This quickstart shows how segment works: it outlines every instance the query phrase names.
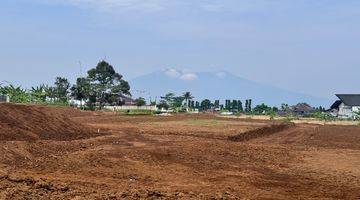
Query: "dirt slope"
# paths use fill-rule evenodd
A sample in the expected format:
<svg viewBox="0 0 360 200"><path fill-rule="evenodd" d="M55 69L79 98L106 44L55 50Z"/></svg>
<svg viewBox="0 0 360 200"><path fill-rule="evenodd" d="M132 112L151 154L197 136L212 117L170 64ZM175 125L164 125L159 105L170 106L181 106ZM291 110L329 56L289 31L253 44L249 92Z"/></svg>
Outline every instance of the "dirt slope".
<svg viewBox="0 0 360 200"><path fill-rule="evenodd" d="M0 104L0 141L19 141L48 140L56 140L63 141L88 138L99 135L96 130L82 125L71 120L64 114L60 112L56 109L43 106L33 105L3 104Z"/></svg>

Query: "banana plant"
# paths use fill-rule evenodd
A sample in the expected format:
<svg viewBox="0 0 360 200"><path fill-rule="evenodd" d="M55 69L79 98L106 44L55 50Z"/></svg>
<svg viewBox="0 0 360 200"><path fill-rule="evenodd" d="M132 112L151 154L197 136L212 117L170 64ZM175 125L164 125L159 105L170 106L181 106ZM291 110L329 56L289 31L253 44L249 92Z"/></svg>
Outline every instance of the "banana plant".
<svg viewBox="0 0 360 200"><path fill-rule="evenodd" d="M33 102L41 103L46 102L47 94L47 87L49 86L42 84L40 86L34 87L31 88L30 92L32 99Z"/></svg>
<svg viewBox="0 0 360 200"><path fill-rule="evenodd" d="M30 96L26 90L22 88L20 87L22 86L17 86L17 87L11 84L7 85L9 86L1 86L0 89L0 93L3 94L8 95L10 98L10 102L17 103L27 103L31 102L31 100Z"/></svg>

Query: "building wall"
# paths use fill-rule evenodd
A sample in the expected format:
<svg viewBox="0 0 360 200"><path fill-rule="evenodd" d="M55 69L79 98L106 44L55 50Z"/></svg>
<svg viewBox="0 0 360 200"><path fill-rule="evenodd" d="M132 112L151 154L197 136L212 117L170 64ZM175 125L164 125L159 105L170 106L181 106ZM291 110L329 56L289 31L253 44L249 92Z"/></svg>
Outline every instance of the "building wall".
<svg viewBox="0 0 360 200"><path fill-rule="evenodd" d="M0 95L0 102L9 102L10 100L8 95Z"/></svg>
<svg viewBox="0 0 360 200"><path fill-rule="evenodd" d="M352 111L355 112L359 112L360 110L360 106L354 106L353 108L352 106Z"/></svg>
<svg viewBox="0 0 360 200"><path fill-rule="evenodd" d="M343 103L339 106L339 111L338 113L339 117L350 118L354 117L355 115L355 111L356 113L359 109L359 107L356 107L348 106Z"/></svg>
<svg viewBox="0 0 360 200"><path fill-rule="evenodd" d="M121 110L151 110L155 111L157 110L157 106L143 106L129 105L126 105L122 106L106 106L103 108L110 110L116 111Z"/></svg>

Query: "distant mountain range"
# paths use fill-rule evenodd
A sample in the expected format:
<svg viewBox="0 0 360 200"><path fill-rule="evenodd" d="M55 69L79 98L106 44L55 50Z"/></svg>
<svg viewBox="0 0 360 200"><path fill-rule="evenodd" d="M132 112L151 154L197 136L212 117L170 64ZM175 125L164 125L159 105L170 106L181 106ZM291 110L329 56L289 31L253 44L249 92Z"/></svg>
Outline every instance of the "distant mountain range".
<svg viewBox="0 0 360 200"><path fill-rule="evenodd" d="M278 106L283 103L294 104L301 102L306 102L314 106L329 106L330 100L296 92L290 91L269 85L256 82L242 78L225 71L211 72L189 72L173 69L167 69L158 71L145 75L141 76L129 81L132 88L132 92L135 97L141 96L147 98L152 97L152 99L159 98L169 92L173 92L179 95L187 91L192 93L196 100L201 100L207 98L211 100L219 99L223 101L226 99L239 99L244 101L246 99L253 99L253 105L264 103L269 105Z"/></svg>

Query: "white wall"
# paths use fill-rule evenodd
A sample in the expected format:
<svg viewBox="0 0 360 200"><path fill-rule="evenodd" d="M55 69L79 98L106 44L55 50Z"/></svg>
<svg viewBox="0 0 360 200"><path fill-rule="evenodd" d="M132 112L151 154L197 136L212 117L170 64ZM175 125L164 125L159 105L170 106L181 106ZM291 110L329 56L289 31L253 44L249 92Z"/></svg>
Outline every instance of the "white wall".
<svg viewBox="0 0 360 200"><path fill-rule="evenodd" d="M134 105L132 106L105 106L104 108L106 109L115 111L120 110L151 110L155 111L157 110L157 106L138 106Z"/></svg>

